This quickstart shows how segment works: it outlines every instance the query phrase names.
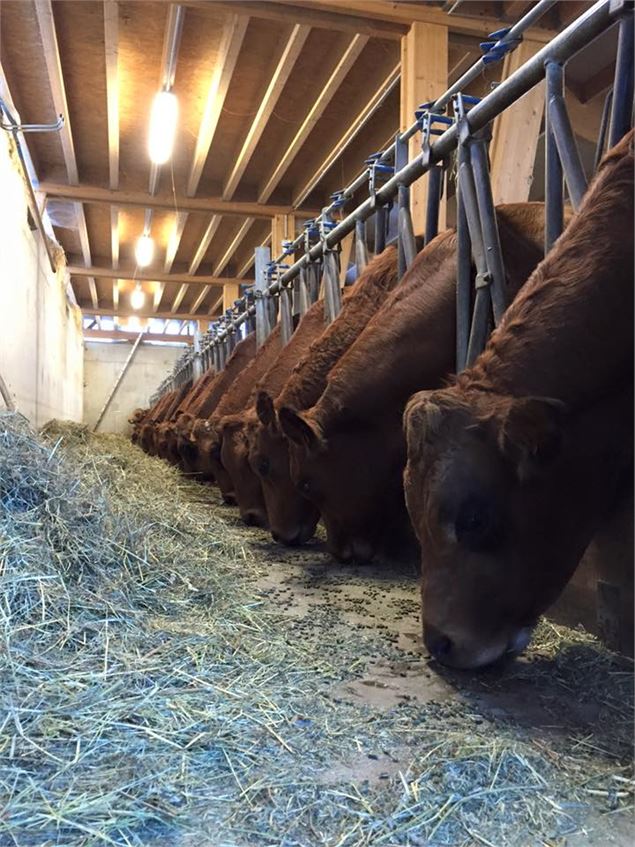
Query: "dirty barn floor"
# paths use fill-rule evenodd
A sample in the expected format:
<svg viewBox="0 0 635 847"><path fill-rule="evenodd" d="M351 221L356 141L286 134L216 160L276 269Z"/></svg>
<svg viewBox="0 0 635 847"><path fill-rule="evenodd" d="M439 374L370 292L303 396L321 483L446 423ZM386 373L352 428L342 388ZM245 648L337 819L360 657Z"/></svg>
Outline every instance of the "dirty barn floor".
<svg viewBox="0 0 635 847"><path fill-rule="evenodd" d="M527 655L503 668L472 674L450 672L427 661L421 649L417 576L406 568L336 566L318 541L298 551L271 544L266 533L242 526L235 511L220 504L216 490L193 484L116 436L91 436L82 427L54 424L41 440L8 416L0 428L0 584L6 652L0 657L0 681L7 706L0 718L0 845L77 847L92 844L287 847L384 845L570 847L632 844L632 664L605 652L586 635L542 624Z"/></svg>

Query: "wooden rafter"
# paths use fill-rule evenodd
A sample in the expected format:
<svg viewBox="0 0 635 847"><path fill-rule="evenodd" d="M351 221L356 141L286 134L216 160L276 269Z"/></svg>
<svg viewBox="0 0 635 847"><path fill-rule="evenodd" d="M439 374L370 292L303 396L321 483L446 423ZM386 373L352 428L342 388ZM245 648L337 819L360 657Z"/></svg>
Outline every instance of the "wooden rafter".
<svg viewBox="0 0 635 847"><path fill-rule="evenodd" d="M212 74L206 104L200 126L195 151L190 169L186 191L186 196L190 198L196 194L205 163L209 154L218 125L222 110L248 24L248 18L232 15L227 19L223 32L215 65ZM169 271L176 256L188 216L188 211L179 211L176 216L175 229L168 246L164 270Z"/></svg>
<svg viewBox="0 0 635 847"><path fill-rule="evenodd" d="M296 24L283 51L252 123L245 138L242 148L224 185L222 195L225 200L231 199L245 171L275 107L310 32L310 28L304 25Z"/></svg>
<svg viewBox="0 0 635 847"><path fill-rule="evenodd" d="M207 9L215 13L220 10L251 15L255 18L278 21L287 23L291 20L313 27L366 35L373 38L398 40L407 32L407 25L383 21L357 15L345 14L347 7L337 12L326 11L310 5L303 6L297 5L292 11L281 2L262 2L262 0L214 0L210 3L203 0L184 0L184 4L203 10Z"/></svg>
<svg viewBox="0 0 635 847"><path fill-rule="evenodd" d="M339 87L357 59L368 41L368 36L355 34L347 46L321 91L318 95L291 142L286 147L280 159L264 182L259 191L258 201L262 203L266 203L282 178L288 167L297 154L326 108L333 98Z"/></svg>
<svg viewBox="0 0 635 847"><path fill-rule="evenodd" d="M196 320L207 317L205 315L189 313L175 313L162 311L158 312L145 310L125 310L100 307L96 309L89 305L79 306L82 313L87 316L103 316L134 317L145 319L155 318L169 320Z"/></svg>
<svg viewBox="0 0 635 847"><path fill-rule="evenodd" d="M138 337L138 332L132 332L124 330L108 330L84 329L83 334L85 340L115 340L129 342L134 342ZM141 343L154 342L167 342L192 344L193 340L193 336L180 336L175 334L161 333L151 333L145 332Z"/></svg>
<svg viewBox="0 0 635 847"><path fill-rule="evenodd" d="M222 286L236 281L234 277L229 278L210 276L196 276L180 273L172 273L168 274L151 271L142 271L138 269L114 269L104 266L97 266L85 267L69 265L68 270L71 276L80 277L92 276L96 278L110 279L117 278L126 280L162 282L168 284L200 284L208 286Z"/></svg>
<svg viewBox="0 0 635 847"><path fill-rule="evenodd" d="M290 205L268 204L245 201L226 201L217 196L188 198L181 195L159 194L152 197L144 191L124 190L113 191L109 189L90 184L69 185L45 180L40 183L39 190L48 196L67 200L99 204L108 204L124 207L137 207L157 209L174 210L175 206L181 211L190 212L203 212L228 216L267 218L272 218L279 214L286 214L294 211ZM301 209L309 218L319 214L319 209Z"/></svg>
<svg viewBox="0 0 635 847"><path fill-rule="evenodd" d="M119 85L118 62L118 37L119 9L117 0L104 0L104 33L107 97L108 142L109 160L109 188L115 192L119 187L119 144L120 140L119 125ZM111 225L111 252L113 268L117 268L119 263L119 210L117 206L112 206L110 211ZM119 299L119 284L116 278L112 285L113 306L118 307Z"/></svg>
<svg viewBox="0 0 635 847"><path fill-rule="evenodd" d="M59 134L69 184L79 184L79 177L73 139L69 112L51 0L36 0L35 7L47 71L48 79L56 112L64 116L64 124ZM81 202L76 202L75 208L83 260L87 267L92 264L89 239L84 211ZM88 281L93 307L99 306L95 278L89 275Z"/></svg>
<svg viewBox="0 0 635 847"><path fill-rule="evenodd" d="M400 63L397 63L372 96L357 115L353 117L343 134L326 154L308 179L294 191L292 203L296 209L302 204L324 175L346 148L383 101L399 80L400 76Z"/></svg>
<svg viewBox="0 0 635 847"><path fill-rule="evenodd" d="M214 268L214 275L218 275L224 270L254 222L254 218L247 218L240 227L220 258Z"/></svg>
<svg viewBox="0 0 635 847"><path fill-rule="evenodd" d="M500 28L500 20L494 16L482 16L474 17L458 14L449 15L440 8L430 3L418 3L406 4L391 2L387 0L347 0L346 4L339 0L277 0L277 3L262 4L269 6L279 6L287 11L287 17L295 16L300 9L318 10L362 18L367 21L382 21L386 23L400 24L407 27L416 22L446 26L453 32L466 35L486 36ZM525 37L544 44L552 39L554 32L543 28L532 27L525 31Z"/></svg>
<svg viewBox="0 0 635 847"><path fill-rule="evenodd" d="M192 312L196 313L202 304L209 290L208 288L203 288L192 303L191 308Z"/></svg>

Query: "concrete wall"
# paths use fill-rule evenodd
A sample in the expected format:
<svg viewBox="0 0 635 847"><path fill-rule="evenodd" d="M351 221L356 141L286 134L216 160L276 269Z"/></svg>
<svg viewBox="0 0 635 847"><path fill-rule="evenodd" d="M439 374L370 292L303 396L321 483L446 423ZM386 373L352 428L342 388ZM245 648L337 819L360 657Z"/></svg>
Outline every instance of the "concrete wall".
<svg viewBox="0 0 635 847"><path fill-rule="evenodd" d="M83 368L81 315L74 302L61 249L56 245L57 273L52 271L40 233L30 229L27 214L27 191L19 166L13 142L6 133L0 131L0 313L2 324L0 330L0 372L18 409L38 427L53 417L80 421L82 417L82 390Z"/></svg>
<svg viewBox="0 0 635 847"><path fill-rule="evenodd" d="M137 350L134 358L115 395L99 428L103 432L125 433L129 432L128 419L132 411L139 407L144 408L149 405L149 399L184 350L182 345L159 345L142 343ZM87 341L84 345L84 422L91 427L95 424L103 405L124 365L132 346L129 342L104 343Z"/></svg>

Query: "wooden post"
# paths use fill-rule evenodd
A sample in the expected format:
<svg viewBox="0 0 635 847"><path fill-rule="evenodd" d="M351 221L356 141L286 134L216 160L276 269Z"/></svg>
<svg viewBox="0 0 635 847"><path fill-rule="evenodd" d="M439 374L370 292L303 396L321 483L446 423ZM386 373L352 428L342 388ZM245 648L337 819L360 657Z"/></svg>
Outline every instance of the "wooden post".
<svg viewBox="0 0 635 847"><path fill-rule="evenodd" d="M508 108L494 121L492 142L490 146L491 180L494 203L527 202L530 192L537 146L543 115L545 98L543 81ZM506 79L538 52L542 45L532 41L525 40L511 53L504 58L502 79Z"/></svg>
<svg viewBox="0 0 635 847"><path fill-rule="evenodd" d="M282 242L285 240L295 240L295 214L287 214L285 215L275 215L272 219L272 230L271 251L272 259L277 258L282 252ZM285 257L285 264L292 264L292 257Z"/></svg>
<svg viewBox="0 0 635 847"><path fill-rule="evenodd" d="M234 301L238 299L240 295L239 290L239 285L236 283L228 283L223 286L223 292L222 305L223 313L228 309L232 308L234 304Z"/></svg>
<svg viewBox="0 0 635 847"><path fill-rule="evenodd" d="M409 32L401 40L401 89L400 126L402 131L411 125L415 118L415 110L420 104L436 100L448 88L448 26L416 22L411 25ZM410 186L410 205L415 235L423 235L425 228L428 177L424 176ZM409 142L409 161L421 152L420 141L420 134L416 134ZM441 200L439 215L439 232L446 228L446 195Z"/></svg>

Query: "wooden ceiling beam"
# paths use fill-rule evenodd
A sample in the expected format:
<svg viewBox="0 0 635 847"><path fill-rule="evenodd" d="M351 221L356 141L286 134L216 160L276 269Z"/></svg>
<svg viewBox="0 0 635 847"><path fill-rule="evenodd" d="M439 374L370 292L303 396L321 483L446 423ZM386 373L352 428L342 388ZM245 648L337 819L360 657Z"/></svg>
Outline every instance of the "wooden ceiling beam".
<svg viewBox="0 0 635 847"><path fill-rule="evenodd" d="M356 61L368 41L368 35L354 35L310 109L291 142L286 147L280 159L264 182L259 191L258 202L266 203L282 178L287 169L305 142L324 111L335 95L340 85Z"/></svg>
<svg viewBox="0 0 635 847"><path fill-rule="evenodd" d="M203 260L209 246L221 222L221 215L214 215L210 221L199 243L189 266L189 274L195 274Z"/></svg>
<svg viewBox="0 0 635 847"><path fill-rule="evenodd" d="M244 239L248 231L254 223L254 219L248 217L240 227L215 266L213 272L216 277L224 270L234 254Z"/></svg>
<svg viewBox="0 0 635 847"><path fill-rule="evenodd" d="M192 198L162 194L151 196L143 191L119 190L115 191L91 184L69 185L43 180L37 188L48 196L66 200L129 207L136 207L172 210L176 207L179 211L191 213L199 212L241 217L272 218L279 214L287 214L295 211L291 205L266 204L247 201L226 201L217 196ZM302 213L309 217L313 217L320 213L320 209L302 209Z"/></svg>
<svg viewBox="0 0 635 847"><path fill-rule="evenodd" d="M69 265L68 270L71 277L84 277L91 276L95 278L108 279L118 278L124 280L131 280L137 282L147 281L160 282L168 284L197 284L220 287L228 283L236 283L236 278L208 276L196 276L180 273L168 274L157 272L145 272L138 269L115 269L104 266L97 266L85 267L73 265Z"/></svg>
<svg viewBox="0 0 635 847"><path fill-rule="evenodd" d="M173 313L177 312L180 305L186 293L188 288L188 284L182 284L179 289L170 308L170 312Z"/></svg>
<svg viewBox="0 0 635 847"><path fill-rule="evenodd" d="M104 0L103 8L104 18L104 33L106 76L109 167L109 189L116 191L119 186L119 145L120 141L119 124L119 85L118 62L118 42L119 8L117 0ZM111 254L113 267L117 269L119 262L119 208L113 205L110 210L111 228ZM118 281L114 279L112 286L113 303L117 308L119 293Z"/></svg>
<svg viewBox="0 0 635 847"><path fill-rule="evenodd" d="M203 0L184 0L184 5L191 6L216 14L219 10L239 14L246 14L256 18L284 22L288 24L290 20L307 26L330 30L358 33L374 38L398 40L407 32L407 25L400 23L394 23L346 13L346 4L338 13L315 8L312 4L297 5L291 13L287 6L279 2L264 2L256 0L217 0L210 2Z"/></svg>
<svg viewBox="0 0 635 847"><path fill-rule="evenodd" d="M192 303L191 308L192 312L197 312L200 307L208 294L209 288L203 288L199 294Z"/></svg>
<svg viewBox="0 0 635 847"><path fill-rule="evenodd" d="M79 184L79 177L63 74L51 0L36 0L35 8L47 70L47 74L56 113L64 116L64 124L59 133L68 180L71 185ZM83 206L81 202L75 202L75 208L83 260L87 267L92 264L90 245ZM89 276L88 280L91 298L94 306L98 306L97 290L94 277Z"/></svg>
<svg viewBox="0 0 635 847"><path fill-rule="evenodd" d="M253 121L244 140L243 145L225 182L222 194L223 200L231 200L250 161L289 77L307 39L311 28L297 23L293 29L263 96Z"/></svg>
<svg viewBox="0 0 635 847"><path fill-rule="evenodd" d="M454 14L449 15L440 8L430 3L417 3L407 4L391 2L387 0L347 0L346 4L338 0L277 0L277 3L262 3L267 6L279 6L287 11L287 19L295 17L296 11L309 8L313 10L364 18L368 21L380 21L409 27L414 22L447 26L450 32L467 35L486 36L500 28L500 19L494 16L483 16L473 17ZM543 44L547 43L554 37L555 31L536 27L532 27L525 31L525 37Z"/></svg>
<svg viewBox="0 0 635 847"><path fill-rule="evenodd" d="M397 63L358 114L351 120L343 134L321 160L319 164L308 179L294 191L292 202L294 209L298 208L317 185L325 174L354 138L396 85L400 78L400 63Z"/></svg>
<svg viewBox="0 0 635 847"><path fill-rule="evenodd" d="M244 38L249 18L232 15L226 21L212 74L206 103L200 126L195 150L188 178L186 196L190 198L195 196L213 142L229 87ZM164 270L169 272L178 250L189 212L179 211L176 216L175 229L167 248Z"/></svg>
<svg viewBox="0 0 635 847"><path fill-rule="evenodd" d="M83 331L84 340L112 340L129 342L133 343L138 337L139 333L119 329L117 330L107 330L85 329ZM167 342L192 344L193 340L193 336L182 336L175 334L145 332L141 342Z"/></svg>
<svg viewBox="0 0 635 847"><path fill-rule="evenodd" d="M206 318L207 314L179 313L175 314L171 312L162 311L158 312L145 310L117 309L107 308L101 307L96 309L89 305L85 304L79 306L81 313L87 316L106 316L127 318L128 317L136 317L142 319L146 319L155 318L169 320L197 320Z"/></svg>

